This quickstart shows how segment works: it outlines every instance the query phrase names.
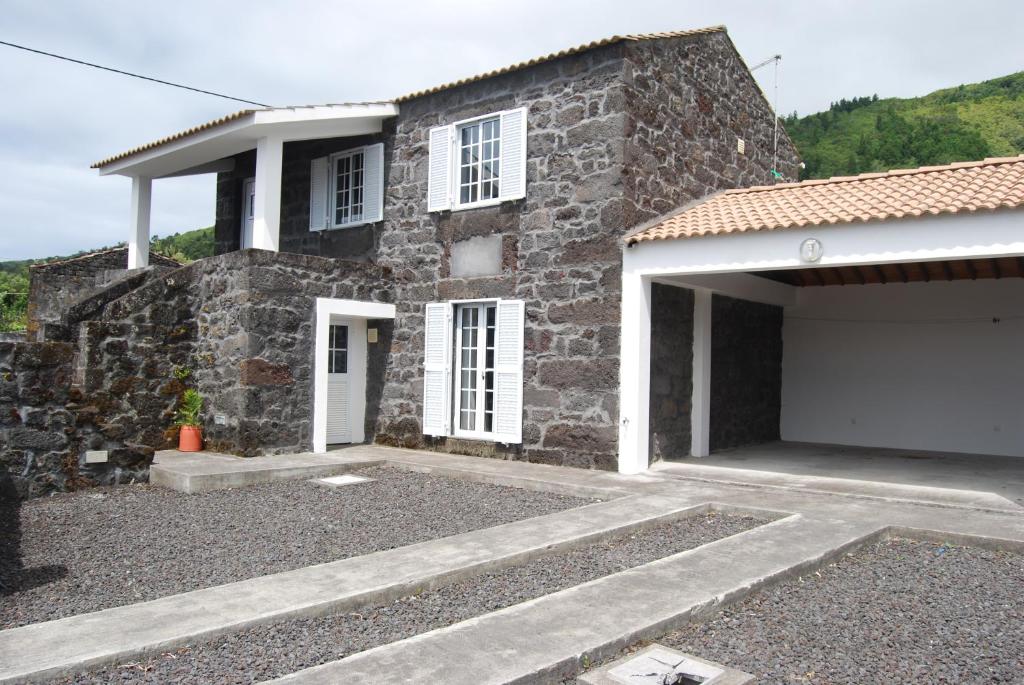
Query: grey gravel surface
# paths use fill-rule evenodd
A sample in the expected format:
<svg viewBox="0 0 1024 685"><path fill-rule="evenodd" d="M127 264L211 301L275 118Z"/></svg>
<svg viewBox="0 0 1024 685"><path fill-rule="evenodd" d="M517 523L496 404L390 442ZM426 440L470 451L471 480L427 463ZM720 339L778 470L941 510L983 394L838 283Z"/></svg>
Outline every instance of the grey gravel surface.
<svg viewBox="0 0 1024 685"><path fill-rule="evenodd" d="M246 683L259 682L432 630L630 568L755 527L763 522L747 517L712 515L693 517L642 532L622 535L574 551L547 556L517 567L486 574L460 583L353 612L314 619L298 619L247 629L146 660L89 672L60 682L177 683ZM381 682L390 682L383 674Z"/></svg>
<svg viewBox="0 0 1024 685"><path fill-rule="evenodd" d="M704 623L694 624L660 638L656 642L754 674L759 685L805 683L862 685L866 683L1024 683L1024 555L896 539L874 544L814 573L756 594Z"/></svg>
<svg viewBox="0 0 1024 685"><path fill-rule="evenodd" d="M593 500L477 483L377 466L357 472L377 480L334 489L300 480L189 495L147 485L119 486L32 500L20 506L20 552L0 558L0 629L64 617L388 549L581 506Z"/></svg>

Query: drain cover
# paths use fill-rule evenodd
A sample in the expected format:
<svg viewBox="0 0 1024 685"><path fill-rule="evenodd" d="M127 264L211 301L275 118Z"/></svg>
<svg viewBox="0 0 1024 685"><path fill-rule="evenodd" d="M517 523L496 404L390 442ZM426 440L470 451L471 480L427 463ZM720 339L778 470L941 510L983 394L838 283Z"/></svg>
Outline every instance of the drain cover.
<svg viewBox="0 0 1024 685"><path fill-rule="evenodd" d="M752 675L709 661L655 644L637 653L627 656L612 663L581 675L578 681L589 685L710 685L744 685L755 681Z"/></svg>
<svg viewBox="0 0 1024 685"><path fill-rule="evenodd" d="M332 487L336 487L374 481L374 479L366 477L349 474L334 476L317 479L312 482Z"/></svg>

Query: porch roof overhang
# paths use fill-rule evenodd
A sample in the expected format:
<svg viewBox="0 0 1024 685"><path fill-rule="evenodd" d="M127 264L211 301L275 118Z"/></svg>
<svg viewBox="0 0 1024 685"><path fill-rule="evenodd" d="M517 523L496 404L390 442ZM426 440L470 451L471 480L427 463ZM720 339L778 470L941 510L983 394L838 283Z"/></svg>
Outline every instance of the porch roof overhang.
<svg viewBox="0 0 1024 685"><path fill-rule="evenodd" d="M382 131L383 120L398 115L399 106L391 102L364 103L244 110L127 151L93 164L101 175L119 175L131 177L158 178L217 172L230 169L230 156L255 149L260 139L293 141L372 134Z"/></svg>

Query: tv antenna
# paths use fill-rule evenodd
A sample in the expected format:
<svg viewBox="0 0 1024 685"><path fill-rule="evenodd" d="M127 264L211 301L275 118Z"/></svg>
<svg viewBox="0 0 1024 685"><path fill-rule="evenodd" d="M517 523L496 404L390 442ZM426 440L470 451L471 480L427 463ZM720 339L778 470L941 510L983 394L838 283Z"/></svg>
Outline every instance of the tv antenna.
<svg viewBox="0 0 1024 685"><path fill-rule="evenodd" d="M774 117L773 150L773 163L771 171L773 177L777 180L784 178L778 170L778 137L779 125L778 102L778 80L779 65L782 58L781 54L776 54L750 67L749 71L753 72L770 64L774 64L773 85L773 103L772 105Z"/></svg>

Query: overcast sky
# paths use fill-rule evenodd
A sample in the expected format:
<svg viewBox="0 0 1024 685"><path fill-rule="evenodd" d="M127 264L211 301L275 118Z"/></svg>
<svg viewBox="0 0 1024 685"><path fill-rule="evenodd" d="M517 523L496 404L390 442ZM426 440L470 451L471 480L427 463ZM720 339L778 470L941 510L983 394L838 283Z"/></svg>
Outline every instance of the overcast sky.
<svg viewBox="0 0 1024 685"><path fill-rule="evenodd" d="M485 0L385 2L176 2L0 0L0 39L276 106L384 99L615 34L663 31L724 24L748 65L781 52L780 111L808 113L827 108L829 101L863 95L914 96L944 87L996 77L1024 69L1024 2L1014 1L855 1L523 0L499 5ZM0 260L44 257L112 244L126 239L130 181L120 177L99 177L89 164L120 151L245 107L236 103L111 74L0 46ZM214 175L154 182L153 232L161 235L211 225L214 217ZM770 67L756 73L764 88L772 88Z"/></svg>

